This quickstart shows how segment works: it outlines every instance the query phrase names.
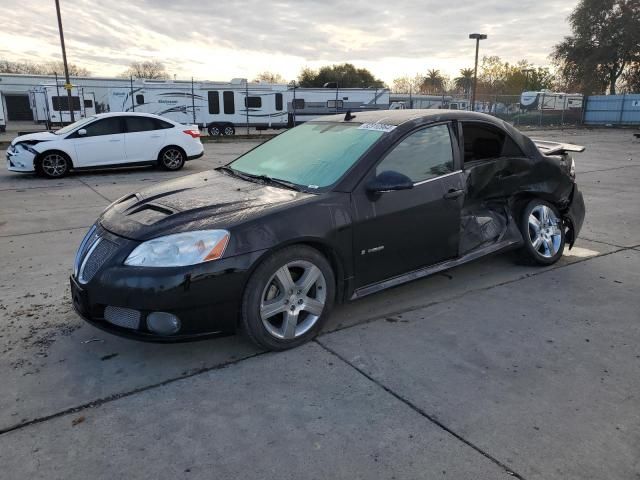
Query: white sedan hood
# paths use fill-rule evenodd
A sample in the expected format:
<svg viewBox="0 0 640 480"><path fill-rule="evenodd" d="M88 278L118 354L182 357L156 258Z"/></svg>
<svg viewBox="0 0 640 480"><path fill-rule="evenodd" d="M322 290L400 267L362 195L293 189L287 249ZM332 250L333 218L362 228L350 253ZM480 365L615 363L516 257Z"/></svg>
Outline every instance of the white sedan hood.
<svg viewBox="0 0 640 480"><path fill-rule="evenodd" d="M58 140L64 137L59 136L47 131L43 132L37 132L16 137L11 143L11 145L15 145L17 143L25 141L47 141Z"/></svg>

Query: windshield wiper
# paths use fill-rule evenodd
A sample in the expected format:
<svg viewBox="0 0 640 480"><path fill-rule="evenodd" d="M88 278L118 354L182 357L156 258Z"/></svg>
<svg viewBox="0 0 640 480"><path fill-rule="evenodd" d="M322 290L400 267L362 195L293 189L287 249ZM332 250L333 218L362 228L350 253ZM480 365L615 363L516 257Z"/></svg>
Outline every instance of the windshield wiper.
<svg viewBox="0 0 640 480"><path fill-rule="evenodd" d="M284 180L267 176L263 174L258 175L239 171L227 166L217 167L217 170L223 171L232 175L251 181L255 180L259 180L266 183L274 184L279 186L297 191L301 191L301 187L294 183Z"/></svg>

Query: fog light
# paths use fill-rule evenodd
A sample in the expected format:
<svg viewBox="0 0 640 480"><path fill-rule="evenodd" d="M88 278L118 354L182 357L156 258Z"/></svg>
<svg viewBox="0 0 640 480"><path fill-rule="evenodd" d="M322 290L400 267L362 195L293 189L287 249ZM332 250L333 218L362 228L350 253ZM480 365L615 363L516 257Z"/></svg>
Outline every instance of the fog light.
<svg viewBox="0 0 640 480"><path fill-rule="evenodd" d="M172 314L164 312L153 312L148 315L146 320L148 329L154 333L161 335L170 335L175 333L180 329L181 323L178 317Z"/></svg>

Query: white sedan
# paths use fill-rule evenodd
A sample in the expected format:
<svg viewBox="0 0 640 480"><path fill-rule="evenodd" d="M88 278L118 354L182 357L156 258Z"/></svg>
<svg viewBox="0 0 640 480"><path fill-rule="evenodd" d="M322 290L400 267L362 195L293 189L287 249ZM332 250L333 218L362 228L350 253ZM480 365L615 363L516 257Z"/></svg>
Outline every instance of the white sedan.
<svg viewBox="0 0 640 480"><path fill-rule="evenodd" d="M78 121L54 132L40 132L20 136L14 139L7 151L7 170L18 172L36 172L50 178L60 178L72 170L153 164L172 171L181 169L186 161L200 157L204 154L198 128L194 125L184 125L156 115L141 113L124 113L120 112L95 115Z"/></svg>

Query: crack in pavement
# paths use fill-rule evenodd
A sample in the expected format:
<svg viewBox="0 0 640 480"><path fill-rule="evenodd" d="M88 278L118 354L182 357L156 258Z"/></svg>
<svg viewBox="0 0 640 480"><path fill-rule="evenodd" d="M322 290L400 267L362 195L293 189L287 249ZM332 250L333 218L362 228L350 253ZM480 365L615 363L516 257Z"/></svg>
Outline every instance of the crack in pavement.
<svg viewBox="0 0 640 480"><path fill-rule="evenodd" d="M603 172L622 169L627 168L639 167L640 165L625 165L625 166L606 168L608 169L593 170L578 172L577 175L579 176L585 174L592 173Z"/></svg>
<svg viewBox="0 0 640 480"><path fill-rule="evenodd" d="M99 192L94 188L83 180L79 178L77 180L95 193L104 199L110 204L114 201L106 197L106 196Z"/></svg>
<svg viewBox="0 0 640 480"><path fill-rule="evenodd" d="M205 373L237 364L246 360L272 352L262 351L242 358L236 359L213 366L200 368L189 373L124 392L117 393L48 415L0 429L0 436L36 424L42 423L49 420L99 406L123 398ZM332 333L382 320L388 317L410 312L459 299L465 295L489 290L524 280L536 276L551 272L595 259L630 250L636 251L634 247L625 247L613 251L577 260L571 263L556 266L534 273L528 274L492 285L466 291L454 296L420 305L415 306L363 320L354 324L322 332L319 337ZM395 394L389 390L390 393Z"/></svg>
<svg viewBox="0 0 640 480"><path fill-rule="evenodd" d="M35 235L42 234L59 232L63 231L83 229L88 229L92 224L85 226L74 226L60 229L56 229L44 231L34 232L29 232L13 234L5 235L0 235L0 238L7 238L23 236L30 235Z"/></svg>
<svg viewBox="0 0 640 480"><path fill-rule="evenodd" d="M313 341L330 354L352 368L361 375L374 384L407 406L412 410L455 438L468 446L504 470L508 474L520 480L525 480L523 476L501 461L451 429L421 408L409 400L377 380L363 370L354 365L341 355L322 343L318 338Z"/></svg>

